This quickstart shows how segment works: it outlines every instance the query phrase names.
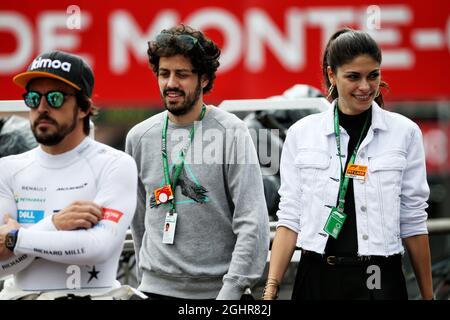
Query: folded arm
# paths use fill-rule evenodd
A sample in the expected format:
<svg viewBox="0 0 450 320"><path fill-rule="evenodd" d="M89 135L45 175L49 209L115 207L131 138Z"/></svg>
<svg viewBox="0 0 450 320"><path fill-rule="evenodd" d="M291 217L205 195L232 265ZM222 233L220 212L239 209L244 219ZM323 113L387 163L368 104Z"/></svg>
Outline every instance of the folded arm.
<svg viewBox="0 0 450 320"><path fill-rule="evenodd" d="M126 231L133 217L136 205L137 171L134 160L127 156L118 158L101 177L99 184L99 191L93 202L102 207L102 219L92 228L85 230L62 231L58 230L51 231L37 230L33 228L25 229L21 227L14 253L18 255L29 255L61 263L72 264L80 264L102 262L109 258L117 249L122 246ZM78 219L81 223L86 223L86 219ZM77 219L73 219L72 223L76 224ZM91 223L95 222L95 218Z"/></svg>

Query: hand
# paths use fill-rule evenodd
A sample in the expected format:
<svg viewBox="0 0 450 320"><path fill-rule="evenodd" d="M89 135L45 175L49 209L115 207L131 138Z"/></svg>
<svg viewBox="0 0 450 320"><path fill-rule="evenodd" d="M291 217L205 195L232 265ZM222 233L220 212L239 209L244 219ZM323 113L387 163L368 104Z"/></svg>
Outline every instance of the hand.
<svg viewBox="0 0 450 320"><path fill-rule="evenodd" d="M11 230L18 229L20 228L20 224L14 219L9 216L9 214L4 215L4 220L5 224L1 226L0 227L0 260L5 260L13 256L15 254L7 248L6 248L5 244L6 236Z"/></svg>
<svg viewBox="0 0 450 320"><path fill-rule="evenodd" d="M58 230L66 230L87 229L91 228L97 224L102 218L102 208L93 202L89 201L76 201L72 203L72 204L58 212L57 214L53 215L52 219L53 223Z"/></svg>

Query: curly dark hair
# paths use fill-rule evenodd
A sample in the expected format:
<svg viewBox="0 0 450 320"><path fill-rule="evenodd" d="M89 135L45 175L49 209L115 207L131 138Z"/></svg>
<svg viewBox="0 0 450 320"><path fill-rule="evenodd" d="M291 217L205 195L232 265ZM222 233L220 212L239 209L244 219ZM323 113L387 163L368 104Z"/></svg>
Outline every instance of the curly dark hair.
<svg viewBox="0 0 450 320"><path fill-rule="evenodd" d="M211 91L216 76L216 72L220 64L219 59L221 52L217 45L200 31L194 29L191 27L182 24L171 28L162 30L160 35L164 34L173 35L173 37L166 37L165 41L158 41L156 40L148 42L148 48L147 52L150 64L154 73L158 75L160 57L169 57L180 54L190 59L195 72L201 77L205 75L209 81L207 85L203 88L203 94ZM187 35L197 40L192 47L188 48L182 44L176 36Z"/></svg>
<svg viewBox="0 0 450 320"><path fill-rule="evenodd" d="M345 28L335 32L330 38L324 52L322 65L323 79L327 90L331 85L327 71L327 67L330 66L334 74L339 67L351 61L358 56L366 54L373 58L377 62L381 65L382 57L381 50L373 38L366 32L358 30L354 30L349 28ZM381 92L375 100L380 106L384 106L383 96ZM333 90L331 94L331 100L337 99L338 95L337 90ZM382 81L380 83L380 88L385 88L389 90L389 86L386 82Z"/></svg>

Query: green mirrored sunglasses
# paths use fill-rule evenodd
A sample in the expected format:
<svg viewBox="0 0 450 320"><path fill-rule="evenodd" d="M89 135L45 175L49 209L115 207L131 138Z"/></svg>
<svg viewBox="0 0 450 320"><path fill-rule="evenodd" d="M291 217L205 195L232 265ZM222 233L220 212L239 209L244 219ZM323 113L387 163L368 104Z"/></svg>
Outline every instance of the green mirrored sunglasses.
<svg viewBox="0 0 450 320"><path fill-rule="evenodd" d="M53 108L57 109L61 108L64 103L67 96L72 96L76 95L72 93L68 93L60 91L50 91L44 94L36 91L29 91L23 94L23 98L25 103L29 108L34 109L38 108L40 104L42 96L45 96L48 105Z"/></svg>

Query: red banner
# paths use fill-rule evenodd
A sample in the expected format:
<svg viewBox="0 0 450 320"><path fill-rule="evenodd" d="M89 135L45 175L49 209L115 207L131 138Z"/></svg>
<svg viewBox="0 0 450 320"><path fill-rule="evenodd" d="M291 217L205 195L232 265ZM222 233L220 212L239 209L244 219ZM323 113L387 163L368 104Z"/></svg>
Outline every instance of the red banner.
<svg viewBox="0 0 450 320"><path fill-rule="evenodd" d="M147 41L153 39L160 30L181 23L199 27L222 47L221 65L213 92L204 100L217 103L225 99L262 98L279 94L295 84L302 83L322 88L320 64L323 47L332 32L343 26L369 30L383 49L382 75L392 88L388 100L450 100L450 56L450 2L445 0L421 1L378 1L376 6L370 1L342 1L334 0L307 2L295 0L277 1L268 0L216 1L98 1L2 0L0 6L0 99L18 99L22 90L11 83L12 76L23 71L39 52L55 49L60 49L83 55L93 67L96 78L94 101L101 106L138 106L161 105L156 80L148 65L146 53Z"/></svg>
<svg viewBox="0 0 450 320"><path fill-rule="evenodd" d="M422 130L425 149L427 169L427 174L450 174L450 159L449 155L450 149L450 127L448 121L419 121L415 120Z"/></svg>

